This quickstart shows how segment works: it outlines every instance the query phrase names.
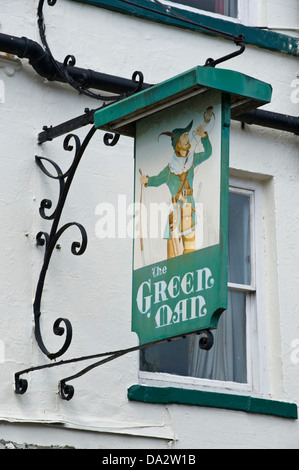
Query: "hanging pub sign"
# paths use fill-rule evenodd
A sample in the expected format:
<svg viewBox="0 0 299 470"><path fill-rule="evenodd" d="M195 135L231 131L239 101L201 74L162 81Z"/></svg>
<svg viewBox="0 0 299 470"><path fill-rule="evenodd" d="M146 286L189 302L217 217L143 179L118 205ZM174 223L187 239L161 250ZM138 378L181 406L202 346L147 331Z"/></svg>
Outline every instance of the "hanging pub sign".
<svg viewBox="0 0 299 470"><path fill-rule="evenodd" d="M95 127L134 137L135 141L135 233L133 251L132 314L132 330L137 333L141 344L216 328L220 315L227 307L228 229L229 151L229 131L231 118L269 102L272 98L270 85L237 72L206 67L198 67L100 110L95 113Z"/></svg>

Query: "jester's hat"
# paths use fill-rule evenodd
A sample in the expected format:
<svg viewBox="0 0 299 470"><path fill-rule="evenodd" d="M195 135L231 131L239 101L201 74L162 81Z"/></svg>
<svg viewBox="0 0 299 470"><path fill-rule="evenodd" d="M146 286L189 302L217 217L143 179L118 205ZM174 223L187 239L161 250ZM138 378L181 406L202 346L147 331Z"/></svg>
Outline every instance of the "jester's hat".
<svg viewBox="0 0 299 470"><path fill-rule="evenodd" d="M183 134L190 131L192 127L193 123L193 119L186 128L177 128L175 129L171 132L162 132L159 136L160 138L160 135L166 135L170 137L171 137L171 141L173 149L175 149L176 146L178 141L182 134Z"/></svg>

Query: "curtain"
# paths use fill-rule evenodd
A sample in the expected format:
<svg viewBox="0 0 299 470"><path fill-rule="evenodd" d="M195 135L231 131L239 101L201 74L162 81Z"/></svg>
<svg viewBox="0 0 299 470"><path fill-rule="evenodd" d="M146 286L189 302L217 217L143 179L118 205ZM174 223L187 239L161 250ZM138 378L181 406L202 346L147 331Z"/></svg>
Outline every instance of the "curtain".
<svg viewBox="0 0 299 470"><path fill-rule="evenodd" d="M196 377L225 381L246 382L246 292L228 290L228 309L221 315L217 329L213 331L214 337L214 344L210 351L202 351L198 345L198 337L192 336L189 343L189 355L190 359L188 375ZM250 255L251 251L250 242L250 197L244 194L230 193L229 226L229 281L238 284L250 284Z"/></svg>
<svg viewBox="0 0 299 470"><path fill-rule="evenodd" d="M198 343L198 336L192 336L189 341L189 355L190 359L188 375L190 376L215 380L227 381L231 381L243 383L247 381L246 374L246 337L245 292L229 291L228 296L228 309L224 312L220 318L217 330L213 330L214 338L214 344L210 351L205 351L200 349Z"/></svg>
<svg viewBox="0 0 299 470"><path fill-rule="evenodd" d="M236 0L215 0L215 12L223 15L237 18L238 16L238 1Z"/></svg>
<svg viewBox="0 0 299 470"><path fill-rule="evenodd" d="M229 196L229 231L228 276L228 281L237 284L245 284L250 285L251 281L251 241L250 218L250 196L231 192Z"/></svg>
<svg viewBox="0 0 299 470"><path fill-rule="evenodd" d="M223 15L224 13L224 0L215 0L215 13L218 13Z"/></svg>

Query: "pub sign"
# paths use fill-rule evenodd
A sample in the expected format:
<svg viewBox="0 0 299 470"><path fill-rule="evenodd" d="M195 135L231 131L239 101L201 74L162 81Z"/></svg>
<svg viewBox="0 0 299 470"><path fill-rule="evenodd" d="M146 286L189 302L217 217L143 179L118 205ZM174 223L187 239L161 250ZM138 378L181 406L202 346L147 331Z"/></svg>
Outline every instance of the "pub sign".
<svg viewBox="0 0 299 470"><path fill-rule="evenodd" d="M144 344L216 328L220 315L227 307L228 226L229 156L229 133L231 114L243 112L270 101L272 89L269 85L239 73L230 71L205 67L198 67L94 113L96 127L135 137L135 164L134 187L135 209L135 233L133 251L132 308L132 331L137 333L140 344Z"/></svg>

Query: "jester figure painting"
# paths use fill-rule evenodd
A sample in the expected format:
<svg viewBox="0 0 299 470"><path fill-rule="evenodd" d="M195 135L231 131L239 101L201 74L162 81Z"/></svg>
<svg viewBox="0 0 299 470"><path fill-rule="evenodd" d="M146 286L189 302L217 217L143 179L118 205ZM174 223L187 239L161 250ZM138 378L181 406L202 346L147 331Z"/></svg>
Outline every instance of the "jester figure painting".
<svg viewBox="0 0 299 470"><path fill-rule="evenodd" d="M166 225L164 236L167 240L167 258L173 258L194 251L196 246L195 242L196 230L198 219L196 212L196 206L194 198L194 190L193 186L195 173L198 169L197 167L212 156L212 145L207 131L205 128L214 116L213 107L210 106L205 109L203 123L193 129L193 120L184 127L180 127L176 128L171 131L164 131L160 133L159 137L163 135L170 138L171 146L171 154L169 163L156 175L151 176L141 173L140 182L143 188L156 188L162 185L167 185L171 196L171 208Z"/></svg>

